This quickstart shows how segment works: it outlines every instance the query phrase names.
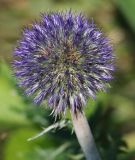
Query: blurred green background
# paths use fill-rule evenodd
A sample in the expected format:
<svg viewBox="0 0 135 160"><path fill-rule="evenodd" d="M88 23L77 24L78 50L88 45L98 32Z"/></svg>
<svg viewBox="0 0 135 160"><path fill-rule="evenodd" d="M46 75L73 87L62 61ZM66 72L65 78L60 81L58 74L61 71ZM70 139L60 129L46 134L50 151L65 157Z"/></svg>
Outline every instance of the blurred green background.
<svg viewBox="0 0 135 160"><path fill-rule="evenodd" d="M42 127L47 127L54 123L54 119L49 115L50 111L43 106L39 107L33 105L30 100L25 97L20 89L17 88L15 79L12 73L11 63L13 58L12 53L17 41L21 36L21 31L24 25L30 25L37 17L38 19L41 12L61 10L64 11L70 9L77 11L82 11L89 19L93 17L98 26L111 38L116 56L116 71L114 75L115 79L112 83L112 87L108 93L98 93L96 101L89 100L85 111L92 129L97 145L103 159L104 160L135 160L135 15L135 0L0 0L0 160L79 160L84 160L83 155L74 133L72 133L72 126L70 125L62 129L56 129L35 140L29 142L26 140L42 131ZM67 115L67 119L71 118Z"/></svg>

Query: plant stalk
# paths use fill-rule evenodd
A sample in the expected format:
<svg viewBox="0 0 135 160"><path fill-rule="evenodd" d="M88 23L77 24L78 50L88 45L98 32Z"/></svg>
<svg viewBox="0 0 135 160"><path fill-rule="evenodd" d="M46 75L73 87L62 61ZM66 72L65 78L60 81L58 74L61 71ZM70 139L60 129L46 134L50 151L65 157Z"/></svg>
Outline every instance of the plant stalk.
<svg viewBox="0 0 135 160"><path fill-rule="evenodd" d="M72 112L71 111L71 115L73 123L74 129L80 145L83 151L86 158L86 160L101 160L100 156L96 147L94 139L91 131L87 120L85 115L83 114L85 113L77 112L77 114L76 114Z"/></svg>

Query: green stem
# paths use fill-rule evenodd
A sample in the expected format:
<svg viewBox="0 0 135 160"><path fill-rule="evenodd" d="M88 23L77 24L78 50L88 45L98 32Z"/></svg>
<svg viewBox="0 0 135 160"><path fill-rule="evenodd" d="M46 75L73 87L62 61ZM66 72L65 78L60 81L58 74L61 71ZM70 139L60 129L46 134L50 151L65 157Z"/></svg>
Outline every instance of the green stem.
<svg viewBox="0 0 135 160"><path fill-rule="evenodd" d="M101 159L97 150L94 140L93 136L91 131L87 120L85 115L83 113L79 112L76 114L75 114L71 112L71 115L72 119L75 132L81 147L83 151L86 158L86 160L101 160Z"/></svg>

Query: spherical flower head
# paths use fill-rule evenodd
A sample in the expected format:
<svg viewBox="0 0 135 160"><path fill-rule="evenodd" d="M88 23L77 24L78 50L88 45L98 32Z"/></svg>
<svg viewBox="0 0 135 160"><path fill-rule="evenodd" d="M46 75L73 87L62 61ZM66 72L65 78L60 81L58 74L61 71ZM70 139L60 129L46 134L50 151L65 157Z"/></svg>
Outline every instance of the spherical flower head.
<svg viewBox="0 0 135 160"><path fill-rule="evenodd" d="M40 22L35 22L31 27L27 27L24 29L22 37L17 46L14 52L15 58L14 63L15 69L15 73L18 78L19 82L18 82L24 89L25 93L33 98L34 103L39 104L43 103L47 100L49 108L52 108L54 114L56 115L65 112L68 107L72 112L77 113L77 110L81 112L86 104L88 97L95 98L97 92L101 90L105 92L108 87L108 83L112 78L112 73L114 69L113 64L113 59L114 59L112 47L108 38L104 36L102 32L98 29L92 19L90 22L81 14L75 14L70 11L65 13L56 12L47 14L42 14Z"/></svg>

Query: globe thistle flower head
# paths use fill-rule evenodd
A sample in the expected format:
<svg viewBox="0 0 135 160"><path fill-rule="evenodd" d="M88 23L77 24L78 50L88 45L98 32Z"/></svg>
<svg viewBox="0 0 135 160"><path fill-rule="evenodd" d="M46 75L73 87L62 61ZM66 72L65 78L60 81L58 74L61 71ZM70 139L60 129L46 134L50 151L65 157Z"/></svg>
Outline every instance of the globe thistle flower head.
<svg viewBox="0 0 135 160"><path fill-rule="evenodd" d="M74 14L71 11L64 13L59 12L47 14L42 14L40 22L36 22L30 27L24 29L22 37L19 42L14 52L15 58L14 63L15 69L15 73L19 81L19 85L23 87L26 94L33 98L34 103L41 104L46 101L48 102L48 106L52 109L54 114L64 113L68 107L73 112L82 111L89 97L95 98L96 94L99 90L105 91L108 86L108 82L112 79L112 71L114 70L113 63L113 54L112 47L108 39L96 26L93 21L89 22L82 14Z"/></svg>

